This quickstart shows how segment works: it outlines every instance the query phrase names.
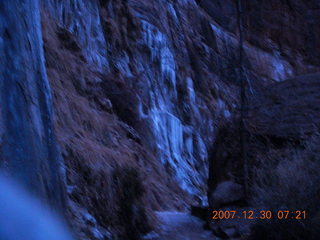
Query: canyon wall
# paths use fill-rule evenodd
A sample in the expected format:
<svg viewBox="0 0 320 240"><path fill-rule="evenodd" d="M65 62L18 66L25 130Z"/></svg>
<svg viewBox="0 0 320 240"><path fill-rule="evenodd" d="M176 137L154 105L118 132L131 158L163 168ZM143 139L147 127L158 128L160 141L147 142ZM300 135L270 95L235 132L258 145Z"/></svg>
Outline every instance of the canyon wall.
<svg viewBox="0 0 320 240"><path fill-rule="evenodd" d="M34 1L28 0L20 2L0 3L0 57L4 63L0 66L1 78L0 144L2 165L37 192L60 204L63 191L62 182L59 178L62 164L54 138L55 134L66 166L69 214L79 238L106 239L112 232L133 240L142 233L146 233L156 221L152 210L175 209L184 210L191 204L206 204L209 153L213 148L220 126L238 114L239 99L237 15L235 1L183 0L46 0ZM319 3L314 0L307 3L301 0L283 1L247 1L244 5L244 28L245 74L252 99L260 98L261 89L271 84L297 75L319 71L318 24ZM221 171L216 168L210 173L217 177ZM52 94L53 112L50 108Z"/></svg>
<svg viewBox="0 0 320 240"><path fill-rule="evenodd" d="M66 162L69 194L76 209L92 214L102 226L100 233L105 234L112 223L113 209L108 209L101 200L117 206L119 193L111 178L118 169L136 168L146 192L131 204L139 209L143 206L152 223L152 210L171 209L184 209L190 204L206 204L208 168L208 156L214 145L220 126L238 114L239 92L238 65L238 38L236 5L231 1L206 1L180 0L172 1L156 0L148 1L92 0L88 1L76 0L61 1L53 0L42 0L42 21L47 71L52 86L56 133ZM310 9L310 16L316 16L317 3L313 1L310 5L297 1L293 5L283 2L274 2L270 6L264 1L262 9L256 0L244 5L244 27L245 73L248 81L249 93L259 99L260 90L272 83L300 74L319 71L317 64L304 47L316 39L317 24L304 25L310 18L299 11L298 5ZM84 228L81 214L74 214L79 228ZM213 176L228 174L220 169L213 169ZM301 26L292 29L290 25L292 18ZM128 231L129 227L122 230L113 225L111 231ZM144 215L140 212L134 216L138 219ZM101 186L107 191L99 194ZM297 33L295 29L301 29L301 34ZM138 220L130 225L140 224Z"/></svg>
<svg viewBox="0 0 320 240"><path fill-rule="evenodd" d="M39 196L45 202L62 210L65 203L64 199L63 166L61 156L56 145L53 131L51 93L44 63L44 59L39 2L35 0L23 1L0 2L0 57L1 61L0 72L0 159L1 169L26 186L30 191Z"/></svg>
<svg viewBox="0 0 320 240"><path fill-rule="evenodd" d="M229 118L236 107L237 91L238 47L236 17L236 7L233 2L189 1L79 1L65 1L43 0L44 14L53 17L59 25L61 38L68 34L74 38L75 46L68 46L77 48L95 75L84 78L81 76L76 80L82 91L95 88L100 88L106 99L100 101L111 101L113 110L120 120L134 129L141 139L142 144L165 166L166 170L183 189L193 195L200 195L204 193L202 188L208 172L206 161L208 154L207 150L213 142L216 126L220 118ZM249 80L251 90L274 81L280 81L298 74L317 71L315 56L310 59L310 51L306 49L310 41L314 45L317 38L317 24L313 23L318 7L316 0L307 4L297 1L291 3L283 1L270 4L255 1L245 4L245 35L246 75ZM299 6L310 10L306 16L299 12ZM299 27L291 28L292 18Z"/></svg>

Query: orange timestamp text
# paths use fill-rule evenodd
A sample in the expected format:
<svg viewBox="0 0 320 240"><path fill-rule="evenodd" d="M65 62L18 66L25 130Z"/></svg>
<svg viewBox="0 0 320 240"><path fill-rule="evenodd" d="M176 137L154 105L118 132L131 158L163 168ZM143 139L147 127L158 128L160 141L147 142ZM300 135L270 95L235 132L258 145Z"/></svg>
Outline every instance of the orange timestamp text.
<svg viewBox="0 0 320 240"><path fill-rule="evenodd" d="M303 220L307 219L307 212L304 210L294 210L296 211L282 210L275 211L267 210L262 210L258 211L252 210L239 211L233 210L214 210L216 211L212 211L212 220L238 219L246 219L251 220L260 219L262 220L267 219L277 219L281 220L290 219Z"/></svg>

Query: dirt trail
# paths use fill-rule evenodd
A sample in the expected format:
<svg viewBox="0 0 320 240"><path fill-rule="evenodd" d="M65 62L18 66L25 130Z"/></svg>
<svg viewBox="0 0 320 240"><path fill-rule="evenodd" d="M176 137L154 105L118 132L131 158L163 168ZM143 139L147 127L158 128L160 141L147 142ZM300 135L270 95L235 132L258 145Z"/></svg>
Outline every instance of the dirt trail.
<svg viewBox="0 0 320 240"><path fill-rule="evenodd" d="M158 217L162 221L163 225L162 226L160 235L158 239L161 240L216 240L219 238L214 237L211 231L203 229L204 222L201 220L187 213L177 212L157 212Z"/></svg>

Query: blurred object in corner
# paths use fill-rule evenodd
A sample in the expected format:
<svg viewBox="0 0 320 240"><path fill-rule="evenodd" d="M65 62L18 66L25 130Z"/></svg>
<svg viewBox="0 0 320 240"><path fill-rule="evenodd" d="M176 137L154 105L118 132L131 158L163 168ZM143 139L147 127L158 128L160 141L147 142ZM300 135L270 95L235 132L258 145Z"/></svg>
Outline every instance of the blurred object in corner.
<svg viewBox="0 0 320 240"><path fill-rule="evenodd" d="M71 240L73 239L64 225L64 222L48 209L42 203L31 196L23 189L14 182L1 174L0 175L0 239L7 240Z"/></svg>

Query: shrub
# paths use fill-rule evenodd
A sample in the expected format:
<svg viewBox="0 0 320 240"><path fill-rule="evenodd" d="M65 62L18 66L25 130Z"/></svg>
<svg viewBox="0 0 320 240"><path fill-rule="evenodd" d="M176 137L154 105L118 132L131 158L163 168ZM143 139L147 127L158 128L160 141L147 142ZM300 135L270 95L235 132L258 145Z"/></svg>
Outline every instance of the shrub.
<svg viewBox="0 0 320 240"><path fill-rule="evenodd" d="M120 232L124 233L122 237L125 239L134 240L139 239L141 235L146 233L151 230L151 228L146 211L142 202L142 197L145 192L145 190L138 172L135 168L132 167L116 168L113 174L113 182L116 199L116 207L117 205L116 214L117 218L115 220L114 225L124 229Z"/></svg>
<svg viewBox="0 0 320 240"><path fill-rule="evenodd" d="M81 205L86 207L90 213L94 216L98 224L112 232L114 239L119 239L138 240L144 234L148 232L152 229L152 213L145 202L145 189L143 182L137 169L131 166L118 166L111 168L99 168L81 163L75 171L82 174L77 176L77 184L75 189L71 196L72 200Z"/></svg>
<svg viewBox="0 0 320 240"><path fill-rule="evenodd" d="M307 220L302 220L291 219L285 220L280 220L275 217L269 220L262 220L253 227L251 236L248 239L267 239L271 240L296 239L301 239L308 240L319 239L320 229L320 153L318 149L320 138L319 136L314 136L299 149L291 147L281 150L274 150L263 156L260 156L259 161L253 169L252 176L253 180L251 190L253 206L258 209L265 209L273 211L282 210L296 211L297 210L306 210L307 214Z"/></svg>

